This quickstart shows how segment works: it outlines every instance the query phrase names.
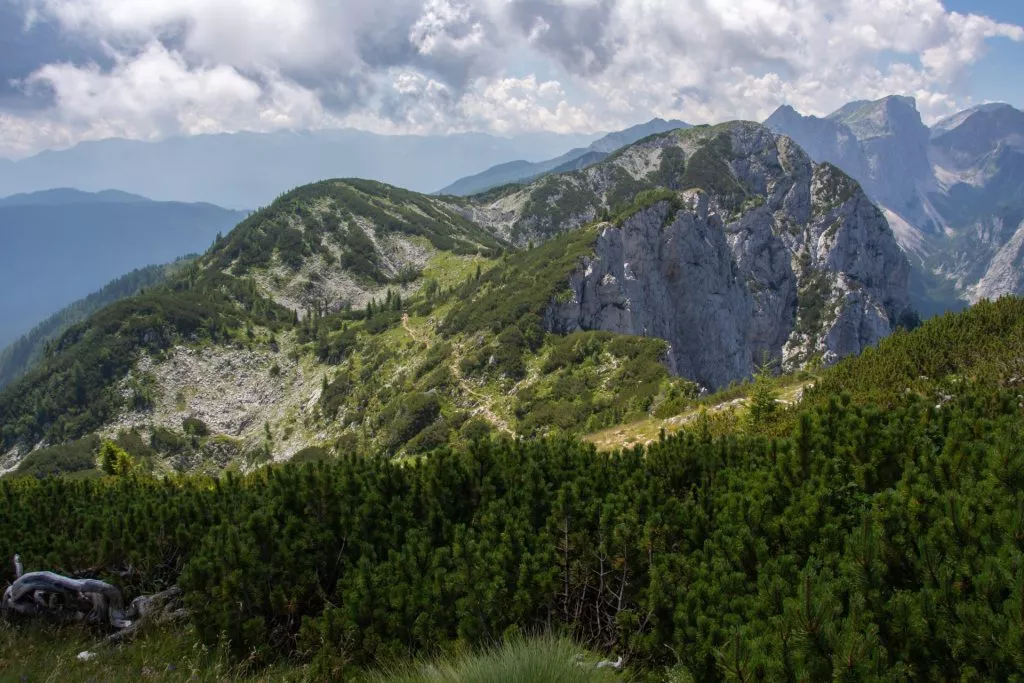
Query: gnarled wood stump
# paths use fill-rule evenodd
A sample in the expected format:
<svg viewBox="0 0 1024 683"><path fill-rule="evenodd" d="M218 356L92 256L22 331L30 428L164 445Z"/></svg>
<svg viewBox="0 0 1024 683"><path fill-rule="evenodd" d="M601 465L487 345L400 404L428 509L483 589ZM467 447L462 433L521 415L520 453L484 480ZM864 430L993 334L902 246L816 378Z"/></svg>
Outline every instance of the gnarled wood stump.
<svg viewBox="0 0 1024 683"><path fill-rule="evenodd" d="M25 616L41 616L62 621L82 621L99 624L107 623L119 631L108 638L114 642L131 636L145 620L159 622L179 619L187 615L184 610L175 608L180 591L176 586L156 594L136 598L126 608L123 595L119 588L103 581L71 578L47 571L24 573L20 557L16 555L14 559L16 581L4 592L0 607L5 615L12 613Z"/></svg>

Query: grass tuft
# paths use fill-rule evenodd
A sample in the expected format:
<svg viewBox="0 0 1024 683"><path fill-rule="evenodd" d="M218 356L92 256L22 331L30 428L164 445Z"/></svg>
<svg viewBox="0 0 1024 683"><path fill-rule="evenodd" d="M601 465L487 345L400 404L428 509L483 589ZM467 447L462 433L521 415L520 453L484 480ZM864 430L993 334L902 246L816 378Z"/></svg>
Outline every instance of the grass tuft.
<svg viewBox="0 0 1024 683"><path fill-rule="evenodd" d="M595 669L598 657L588 653L570 640L549 636L529 639L518 637L510 639L500 645L476 654L448 659L423 662L374 674L365 679L369 683L596 683L621 680L615 670L609 668Z"/></svg>

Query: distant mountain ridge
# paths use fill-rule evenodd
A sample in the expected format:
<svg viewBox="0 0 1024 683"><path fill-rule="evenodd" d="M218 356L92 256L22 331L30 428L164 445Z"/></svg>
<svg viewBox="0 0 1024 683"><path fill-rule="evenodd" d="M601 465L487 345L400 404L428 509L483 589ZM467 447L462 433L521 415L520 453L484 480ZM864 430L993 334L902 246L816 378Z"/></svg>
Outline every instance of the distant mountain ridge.
<svg viewBox="0 0 1024 683"><path fill-rule="evenodd" d="M558 157L540 162L515 161L495 166L477 174L463 178L437 192L444 195L466 196L483 192L505 184L527 182L549 173L558 173L581 169L598 162L613 152L648 136L679 128L689 128L690 124L676 120L666 121L658 117L646 123L636 125L621 131L610 133L595 141L585 148L574 149Z"/></svg>
<svg viewBox="0 0 1024 683"><path fill-rule="evenodd" d="M154 263L166 263L186 254L204 251L219 233L226 233L246 216L246 212L232 211L209 204L152 201L140 196L117 191L88 193L66 188L0 198L0 290L6 293L0 300L0 347L7 345L55 312L97 290L118 276Z"/></svg>
<svg viewBox="0 0 1024 683"><path fill-rule="evenodd" d="M913 98L893 96L874 101L851 102L825 118L799 115L792 107L782 106L764 122L769 128L792 138L817 160L833 162L857 179L876 203L882 205L902 247L911 255L918 271L919 308L933 298L939 310L1005 294L1024 294L1024 113L1007 104L989 103L947 117L930 128L924 125Z"/></svg>
<svg viewBox="0 0 1024 683"><path fill-rule="evenodd" d="M22 193L0 198L0 207L7 206L28 206L90 204L121 203L143 203L153 201L145 197L116 190L105 190L93 193L85 192L71 188L56 188L30 193Z"/></svg>
<svg viewBox="0 0 1024 683"><path fill-rule="evenodd" d="M518 159L537 160L591 143L598 135L582 134L529 133L507 138L475 132L440 136L382 135L351 129L297 132L213 134L174 138L153 142L113 139L82 143L69 149L48 151L18 161L0 160L0 195L40 191L55 187L70 187L92 192L113 188L162 201L205 202L233 209L252 209L269 204L285 190L327 178L359 176L427 192L483 167Z"/></svg>

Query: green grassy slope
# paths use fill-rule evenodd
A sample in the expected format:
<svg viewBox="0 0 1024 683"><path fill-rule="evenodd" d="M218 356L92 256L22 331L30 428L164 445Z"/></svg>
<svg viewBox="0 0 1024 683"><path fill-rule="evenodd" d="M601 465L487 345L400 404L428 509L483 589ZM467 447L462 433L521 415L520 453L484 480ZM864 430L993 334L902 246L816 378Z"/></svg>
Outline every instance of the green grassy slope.
<svg viewBox="0 0 1024 683"><path fill-rule="evenodd" d="M501 243L441 201L375 183L349 180L323 182L286 194L267 209L254 214L167 283L114 304L64 333L43 363L0 395L0 451L75 443L98 431L110 436L113 422L128 419L119 440L157 472L209 464L250 466L306 446L387 455L416 455L446 443L467 443L493 431L528 435L575 434L643 415L668 397L691 391L689 383L670 377L661 362L665 345L658 340L618 339L606 334L587 334L565 340L544 333L541 319L549 302L565 291L569 275L592 250L597 227L581 229L528 251L506 254ZM268 378L285 386L280 408L245 432L185 433L185 423L202 407L191 396L207 387L168 388L179 380L180 346L233 364L244 353L264 363ZM289 288L313 287L339 277L366 305L296 309ZM34 458L20 472L81 470L79 459L54 450ZM240 380L262 381L248 373L225 376L221 394L229 397ZM312 382L299 377L323 376L319 392L302 394ZM401 253L421 253L403 269Z"/></svg>

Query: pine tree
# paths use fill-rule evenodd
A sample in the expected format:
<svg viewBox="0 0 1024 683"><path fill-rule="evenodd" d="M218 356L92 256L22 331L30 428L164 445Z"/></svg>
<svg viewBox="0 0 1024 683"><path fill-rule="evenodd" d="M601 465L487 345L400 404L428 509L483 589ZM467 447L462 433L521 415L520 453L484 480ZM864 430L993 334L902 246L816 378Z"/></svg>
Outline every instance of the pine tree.
<svg viewBox="0 0 1024 683"><path fill-rule="evenodd" d="M750 425L754 427L762 426L766 422L775 414L777 407L777 391L774 387L770 361L766 358L756 371L748 402L748 420Z"/></svg>
<svg viewBox="0 0 1024 683"><path fill-rule="evenodd" d="M104 440L102 443L98 453L98 458L101 470L105 473L111 476L126 476L132 473L135 469L135 461L129 453L110 440Z"/></svg>

